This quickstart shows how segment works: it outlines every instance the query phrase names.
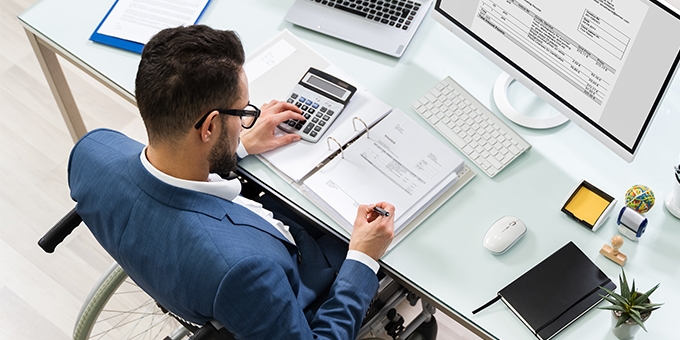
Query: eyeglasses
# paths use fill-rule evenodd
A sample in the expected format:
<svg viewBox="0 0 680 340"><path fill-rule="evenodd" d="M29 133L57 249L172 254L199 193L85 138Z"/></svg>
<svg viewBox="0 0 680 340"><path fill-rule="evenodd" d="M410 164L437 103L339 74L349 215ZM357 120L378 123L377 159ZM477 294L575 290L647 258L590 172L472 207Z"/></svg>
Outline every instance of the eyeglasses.
<svg viewBox="0 0 680 340"><path fill-rule="evenodd" d="M245 129L249 129L253 127L255 123L261 112L261 110L255 106L250 103L248 103L245 109L241 110L227 110L215 109L211 110L204 115L195 125L195 129L199 129L203 124L211 112L216 111L221 114L223 114L240 117L241 121L241 126Z"/></svg>

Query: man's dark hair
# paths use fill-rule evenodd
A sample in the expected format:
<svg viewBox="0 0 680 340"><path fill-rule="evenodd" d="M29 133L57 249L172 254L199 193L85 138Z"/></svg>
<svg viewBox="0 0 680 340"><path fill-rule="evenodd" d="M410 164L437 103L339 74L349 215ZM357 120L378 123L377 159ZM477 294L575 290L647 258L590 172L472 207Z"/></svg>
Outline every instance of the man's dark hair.
<svg viewBox="0 0 680 340"><path fill-rule="evenodd" d="M201 116L213 109L228 109L237 101L240 94L239 77L245 57L241 41L235 32L216 30L204 25L164 29L154 36L144 47L136 78L136 100L151 143L155 141L174 141L186 134Z"/></svg>

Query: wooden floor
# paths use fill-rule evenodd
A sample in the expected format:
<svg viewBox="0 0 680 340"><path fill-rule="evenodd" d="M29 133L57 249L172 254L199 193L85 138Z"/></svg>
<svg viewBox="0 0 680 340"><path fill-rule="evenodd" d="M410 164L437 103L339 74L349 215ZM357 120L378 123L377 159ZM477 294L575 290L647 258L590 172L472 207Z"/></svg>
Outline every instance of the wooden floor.
<svg viewBox="0 0 680 340"><path fill-rule="evenodd" d="M37 245L38 240L52 224L73 207L66 180L66 170L68 155L73 143L26 36L16 16L35 2L32 0L0 0L0 339L28 340L43 339L69 339L80 307L93 285L112 260L98 245L86 228L79 228L52 254L45 254ZM64 61L62 66L88 128L107 127L120 130L140 140L144 140L144 129L135 107L123 100L79 70ZM464 328L439 313L440 339L475 339Z"/></svg>

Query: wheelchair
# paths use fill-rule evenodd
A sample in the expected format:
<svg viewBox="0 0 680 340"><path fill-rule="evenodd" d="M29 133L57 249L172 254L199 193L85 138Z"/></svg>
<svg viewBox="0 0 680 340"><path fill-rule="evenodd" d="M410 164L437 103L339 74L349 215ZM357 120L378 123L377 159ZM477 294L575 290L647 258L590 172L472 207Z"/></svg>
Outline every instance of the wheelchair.
<svg viewBox="0 0 680 340"><path fill-rule="evenodd" d="M214 321L201 325L197 325L184 319L163 307L134 283L115 261L102 275L85 300L77 318L73 333L73 340L100 339L143 339L166 340L225 340L236 339L218 322ZM434 316L435 308L428 303L421 300L422 310L410 323L406 324L404 319L396 310L397 305L406 300L414 307L420 299L415 293L411 292L388 275L384 275L380 281L380 287L368 310L357 339L389 339L432 340L436 338L437 326ZM272 195L288 206L295 217L317 226L324 224L244 170L240 169L236 173L229 175L238 177L242 184L242 195L256 201L264 195ZM39 240L38 244L45 252L50 253L77 227L81 224L82 220L74 208L61 219ZM342 237L338 234L334 234L338 238Z"/></svg>

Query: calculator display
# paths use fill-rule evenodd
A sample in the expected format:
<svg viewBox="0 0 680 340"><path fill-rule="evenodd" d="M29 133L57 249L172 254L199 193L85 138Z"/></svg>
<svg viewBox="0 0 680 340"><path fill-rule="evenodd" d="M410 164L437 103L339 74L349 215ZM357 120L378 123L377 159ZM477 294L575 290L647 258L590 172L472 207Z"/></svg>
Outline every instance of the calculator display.
<svg viewBox="0 0 680 340"><path fill-rule="evenodd" d="M306 80L307 84L308 83L332 94L339 98L344 99L343 97L349 92L343 89L331 84L328 82L308 72L309 76Z"/></svg>

